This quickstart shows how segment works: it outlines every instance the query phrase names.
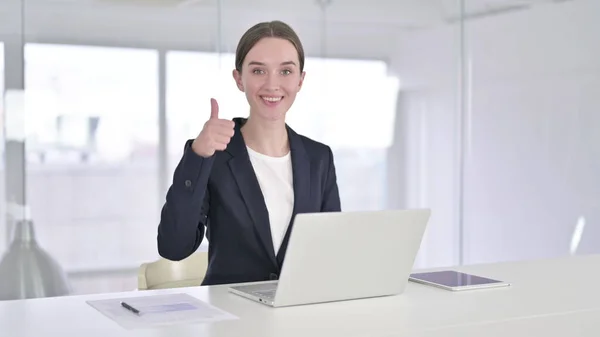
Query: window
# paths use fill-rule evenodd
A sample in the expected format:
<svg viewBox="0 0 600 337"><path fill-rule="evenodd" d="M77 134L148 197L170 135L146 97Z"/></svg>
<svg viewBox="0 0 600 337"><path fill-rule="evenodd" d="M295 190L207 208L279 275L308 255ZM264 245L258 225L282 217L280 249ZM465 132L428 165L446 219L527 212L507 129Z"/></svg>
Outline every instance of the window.
<svg viewBox="0 0 600 337"><path fill-rule="evenodd" d="M25 50L26 67L25 71L26 95L29 108L26 114L28 167L27 171L28 197L40 244L58 260L67 271L127 267L133 267L156 257L156 231L159 211L157 159L158 127L158 56L156 51L148 50L55 45L27 44Z"/></svg>

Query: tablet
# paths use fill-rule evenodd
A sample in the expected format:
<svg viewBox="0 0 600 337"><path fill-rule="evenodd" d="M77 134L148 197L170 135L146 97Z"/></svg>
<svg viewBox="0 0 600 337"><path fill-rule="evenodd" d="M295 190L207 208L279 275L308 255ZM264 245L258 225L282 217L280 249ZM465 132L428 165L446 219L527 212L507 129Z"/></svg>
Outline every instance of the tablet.
<svg viewBox="0 0 600 337"><path fill-rule="evenodd" d="M510 283L502 281L483 277L449 270L430 272L418 273L414 273L410 275L409 280L418 283L434 286L448 290L455 291L490 288L509 286Z"/></svg>

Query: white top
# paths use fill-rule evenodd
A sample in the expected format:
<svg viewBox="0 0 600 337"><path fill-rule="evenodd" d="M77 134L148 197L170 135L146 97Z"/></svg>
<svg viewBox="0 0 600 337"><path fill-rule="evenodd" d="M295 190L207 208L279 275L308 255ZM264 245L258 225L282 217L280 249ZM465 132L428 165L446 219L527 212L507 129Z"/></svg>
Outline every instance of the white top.
<svg viewBox="0 0 600 337"><path fill-rule="evenodd" d="M250 159L264 197L269 216L271 233L275 254L277 253L287 230L293 212L294 200L293 179L291 157L290 152L282 157L271 157L257 152L247 147Z"/></svg>
<svg viewBox="0 0 600 337"><path fill-rule="evenodd" d="M28 337L48 336L123 337L152 337L167 336L190 337L206 336L217 337L241 336L250 337L322 337L356 337L360 336L379 337L413 336L422 337L480 337L527 336L562 337L566 336L589 337L600 337L600 267L600 255L568 257L557 259L465 266L452 269L509 281L514 285L509 287L461 292L451 292L410 282L402 295L281 308L272 308L228 292L229 285L225 285L81 295L19 301L0 301L0 335ZM186 293L240 318L212 324L196 324L172 326L161 328L126 330L87 304L87 300L108 299L166 294Z"/></svg>

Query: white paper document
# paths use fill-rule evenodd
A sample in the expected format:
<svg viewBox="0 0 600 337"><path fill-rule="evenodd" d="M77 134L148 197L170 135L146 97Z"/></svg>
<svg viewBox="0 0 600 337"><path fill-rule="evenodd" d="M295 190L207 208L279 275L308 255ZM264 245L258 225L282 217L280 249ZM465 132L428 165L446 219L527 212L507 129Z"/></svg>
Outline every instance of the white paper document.
<svg viewBox="0 0 600 337"><path fill-rule="evenodd" d="M87 303L125 328L129 329L189 323L207 323L225 320L237 319L239 318L187 294L180 293L178 294L154 295L146 296L89 301Z"/></svg>

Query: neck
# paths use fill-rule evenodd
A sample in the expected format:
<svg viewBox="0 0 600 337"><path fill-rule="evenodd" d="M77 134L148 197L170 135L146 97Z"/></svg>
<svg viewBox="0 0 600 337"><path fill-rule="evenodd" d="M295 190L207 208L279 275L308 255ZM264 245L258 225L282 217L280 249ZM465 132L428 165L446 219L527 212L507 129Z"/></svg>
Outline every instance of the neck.
<svg viewBox="0 0 600 337"><path fill-rule="evenodd" d="M281 121L262 121L257 118L249 118L241 130L245 144L255 151L268 156L279 157L286 155L289 151L289 142L285 122Z"/></svg>

